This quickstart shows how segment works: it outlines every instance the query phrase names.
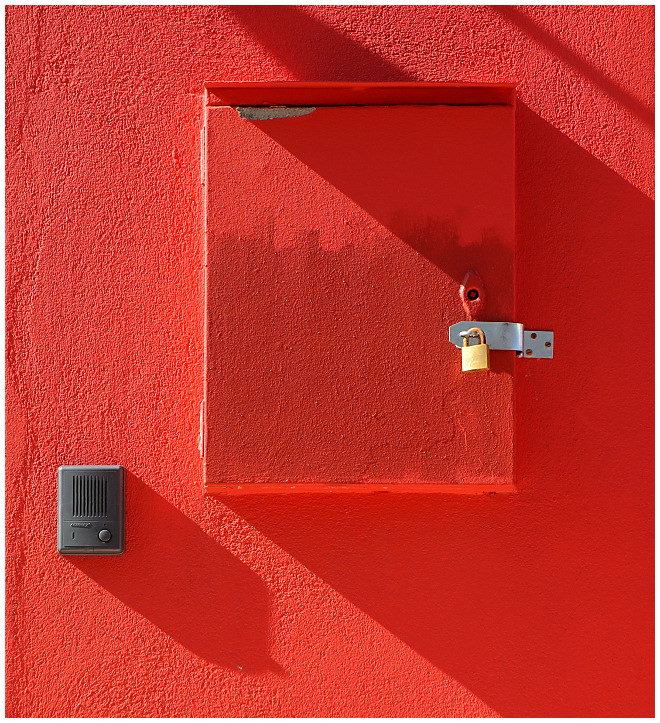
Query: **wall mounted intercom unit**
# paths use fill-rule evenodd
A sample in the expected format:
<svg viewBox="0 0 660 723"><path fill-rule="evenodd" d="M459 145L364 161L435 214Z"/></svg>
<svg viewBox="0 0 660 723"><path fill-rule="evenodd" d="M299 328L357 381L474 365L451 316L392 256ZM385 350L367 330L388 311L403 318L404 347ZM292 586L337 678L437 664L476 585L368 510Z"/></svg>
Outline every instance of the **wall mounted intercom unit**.
<svg viewBox="0 0 660 723"><path fill-rule="evenodd" d="M120 555L124 553L125 469L121 466L61 466L58 471L58 552L63 555Z"/></svg>

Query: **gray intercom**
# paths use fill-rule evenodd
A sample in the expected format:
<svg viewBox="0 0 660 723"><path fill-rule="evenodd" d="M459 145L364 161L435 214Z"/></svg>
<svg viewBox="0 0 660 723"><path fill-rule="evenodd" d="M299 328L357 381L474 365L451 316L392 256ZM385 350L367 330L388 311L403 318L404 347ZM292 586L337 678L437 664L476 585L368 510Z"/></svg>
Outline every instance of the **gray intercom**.
<svg viewBox="0 0 660 723"><path fill-rule="evenodd" d="M63 555L120 555L124 553L124 516L125 472L123 466L61 466L58 471L58 552Z"/></svg>

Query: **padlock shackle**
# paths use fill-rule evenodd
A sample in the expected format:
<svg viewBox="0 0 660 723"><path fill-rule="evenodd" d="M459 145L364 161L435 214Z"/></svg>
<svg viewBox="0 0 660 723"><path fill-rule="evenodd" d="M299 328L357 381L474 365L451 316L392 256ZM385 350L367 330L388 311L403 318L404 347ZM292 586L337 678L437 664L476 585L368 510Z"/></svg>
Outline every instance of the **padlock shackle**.
<svg viewBox="0 0 660 723"><path fill-rule="evenodd" d="M470 335L477 334L480 338L480 344L486 345L486 339L485 334L481 328L473 327L464 332L463 343L464 348L469 346L469 339Z"/></svg>

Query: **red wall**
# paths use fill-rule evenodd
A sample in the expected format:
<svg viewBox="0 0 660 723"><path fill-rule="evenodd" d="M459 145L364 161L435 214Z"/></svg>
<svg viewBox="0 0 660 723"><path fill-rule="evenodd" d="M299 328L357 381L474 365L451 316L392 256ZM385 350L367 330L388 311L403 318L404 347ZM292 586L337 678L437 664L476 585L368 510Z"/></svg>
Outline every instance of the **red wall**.
<svg viewBox="0 0 660 723"><path fill-rule="evenodd" d="M7 9L7 716L652 716L653 707L652 343L632 331L634 322L652 324L652 186L653 8L629 6L527 7L396 6L350 7L147 7L17 6ZM202 385L202 213L199 165L204 80L517 81L517 322L555 330L555 360L518 363L516 409L517 494L492 496L391 495L208 498L201 494L202 466L196 446ZM56 553L56 469L59 464L122 464L128 469L128 553L119 559L65 559Z"/></svg>

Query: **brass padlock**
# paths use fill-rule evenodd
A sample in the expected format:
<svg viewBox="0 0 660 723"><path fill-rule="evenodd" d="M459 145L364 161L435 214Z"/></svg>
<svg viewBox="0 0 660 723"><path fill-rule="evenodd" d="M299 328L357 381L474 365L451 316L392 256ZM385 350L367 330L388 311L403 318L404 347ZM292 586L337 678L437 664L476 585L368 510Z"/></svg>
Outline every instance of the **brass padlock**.
<svg viewBox="0 0 660 723"><path fill-rule="evenodd" d="M462 370L465 372L471 372L491 369L490 368L489 351L484 332L475 326L464 333L464 340L462 350ZM469 346L469 337L477 335L480 337L480 344Z"/></svg>

